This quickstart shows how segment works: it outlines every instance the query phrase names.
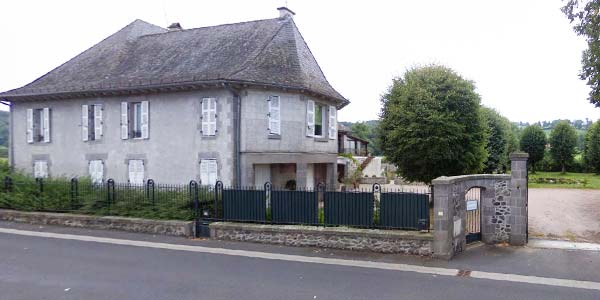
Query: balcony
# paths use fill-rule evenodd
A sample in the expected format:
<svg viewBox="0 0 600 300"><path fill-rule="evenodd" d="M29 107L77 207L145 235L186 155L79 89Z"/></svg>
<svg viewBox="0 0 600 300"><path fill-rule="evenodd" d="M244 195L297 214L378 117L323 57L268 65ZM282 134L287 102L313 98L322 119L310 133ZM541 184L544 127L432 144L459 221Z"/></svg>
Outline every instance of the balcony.
<svg viewBox="0 0 600 300"><path fill-rule="evenodd" d="M355 148L339 148L338 152L341 154L351 154L354 156L368 156L368 153L367 149L363 148L359 149Z"/></svg>

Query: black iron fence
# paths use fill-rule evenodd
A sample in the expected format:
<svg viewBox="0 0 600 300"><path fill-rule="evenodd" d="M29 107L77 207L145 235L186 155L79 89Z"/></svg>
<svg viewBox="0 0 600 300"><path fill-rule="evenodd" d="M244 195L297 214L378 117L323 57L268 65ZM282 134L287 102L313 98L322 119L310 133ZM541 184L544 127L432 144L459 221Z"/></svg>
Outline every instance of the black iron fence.
<svg viewBox="0 0 600 300"><path fill-rule="evenodd" d="M214 186L204 186L192 180L189 184L174 185L157 184L151 179L142 185L117 183L110 179L104 183L96 184L88 180L50 180L16 178L6 177L0 189L0 208L30 211L65 212L87 214L135 217L157 219L194 220L199 224L203 221L228 221L279 224L295 224L329 226L349 226L367 228L403 229L414 230L428 230L430 222L430 190L384 190L376 183L371 189L349 191L329 190L323 184L314 189L285 190L273 187L269 182L260 188L252 187L224 187L221 181Z"/></svg>

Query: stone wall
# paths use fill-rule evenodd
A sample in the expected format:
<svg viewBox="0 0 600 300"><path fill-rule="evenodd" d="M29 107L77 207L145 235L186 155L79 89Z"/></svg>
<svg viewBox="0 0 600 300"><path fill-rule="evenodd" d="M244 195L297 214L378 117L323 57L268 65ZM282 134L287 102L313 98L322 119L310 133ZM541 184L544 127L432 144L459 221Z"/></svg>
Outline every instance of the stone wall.
<svg viewBox="0 0 600 300"><path fill-rule="evenodd" d="M98 216L57 213L28 212L24 212L0 209L0 220L8 221L21 222L39 225L54 225L98 229L106 229L155 234L163 235L192 237L194 228L192 221L168 221L106 216L102 217Z"/></svg>
<svg viewBox="0 0 600 300"><path fill-rule="evenodd" d="M423 233L411 231L362 229L339 227L324 227L289 225L271 225L218 222L210 224L211 238L223 240L245 241L294 246L317 247L378 252L385 253L397 253L427 256L431 255L432 251L433 236L429 233Z"/></svg>
<svg viewBox="0 0 600 300"><path fill-rule="evenodd" d="M435 256L448 259L466 248L466 207L465 194L472 188L481 188L480 204L482 241L489 244L506 243L513 245L524 245L526 240L527 220L527 161L528 155L524 153L512 153L511 158L511 174L484 174L443 177L433 180L434 190L434 242L433 251Z"/></svg>

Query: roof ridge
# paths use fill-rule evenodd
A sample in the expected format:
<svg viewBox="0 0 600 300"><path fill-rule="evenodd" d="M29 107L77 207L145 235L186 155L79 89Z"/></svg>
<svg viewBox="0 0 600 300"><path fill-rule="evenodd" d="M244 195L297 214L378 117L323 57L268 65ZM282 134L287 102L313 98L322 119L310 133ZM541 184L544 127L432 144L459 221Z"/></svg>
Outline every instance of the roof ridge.
<svg viewBox="0 0 600 300"><path fill-rule="evenodd" d="M249 68L252 62L254 61L263 54L265 50L273 41L279 34L283 28L290 21L284 21L275 32L265 43L261 48L259 52L252 58L245 61L243 65L239 70L235 71L228 75L231 77ZM293 23L293 19L289 19L292 23Z"/></svg>
<svg viewBox="0 0 600 300"><path fill-rule="evenodd" d="M267 19L264 19L254 20L239 22L222 24L200 27L185 29L171 31L167 31L159 33L150 34L141 36L140 38L150 36L154 36L158 35L174 33L181 32L188 32L190 31L206 29L220 27L235 25L247 24L248 23L260 22L277 20L280 18L271 18Z"/></svg>

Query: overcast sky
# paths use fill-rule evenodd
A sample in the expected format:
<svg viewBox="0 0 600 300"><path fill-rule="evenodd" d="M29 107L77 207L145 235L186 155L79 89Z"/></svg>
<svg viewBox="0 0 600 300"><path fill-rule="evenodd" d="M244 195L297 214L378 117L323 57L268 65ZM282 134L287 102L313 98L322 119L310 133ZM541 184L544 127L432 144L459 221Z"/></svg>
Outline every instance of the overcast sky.
<svg viewBox="0 0 600 300"><path fill-rule="evenodd" d="M513 121L534 121L562 118L575 119L600 119L600 108L595 108L586 99L589 88L578 77L581 53L585 46L584 40L574 34L568 21L560 11L563 1L557 0L483 1L479 0L399 1L351 1L287 0L288 7L296 12L295 21L330 83L352 103L338 114L341 121L375 120L380 110L380 98L396 76L400 76L406 69L419 64L438 63L452 68L466 78L475 82L483 104L494 108ZM137 18L164 27L173 22L180 22L184 28L189 28L277 17L276 7L285 5L286 0L270 0L168 1L164 0L42 1L19 0L1 2L0 33L2 45L0 49L0 90L7 90L25 85L95 44Z"/></svg>

